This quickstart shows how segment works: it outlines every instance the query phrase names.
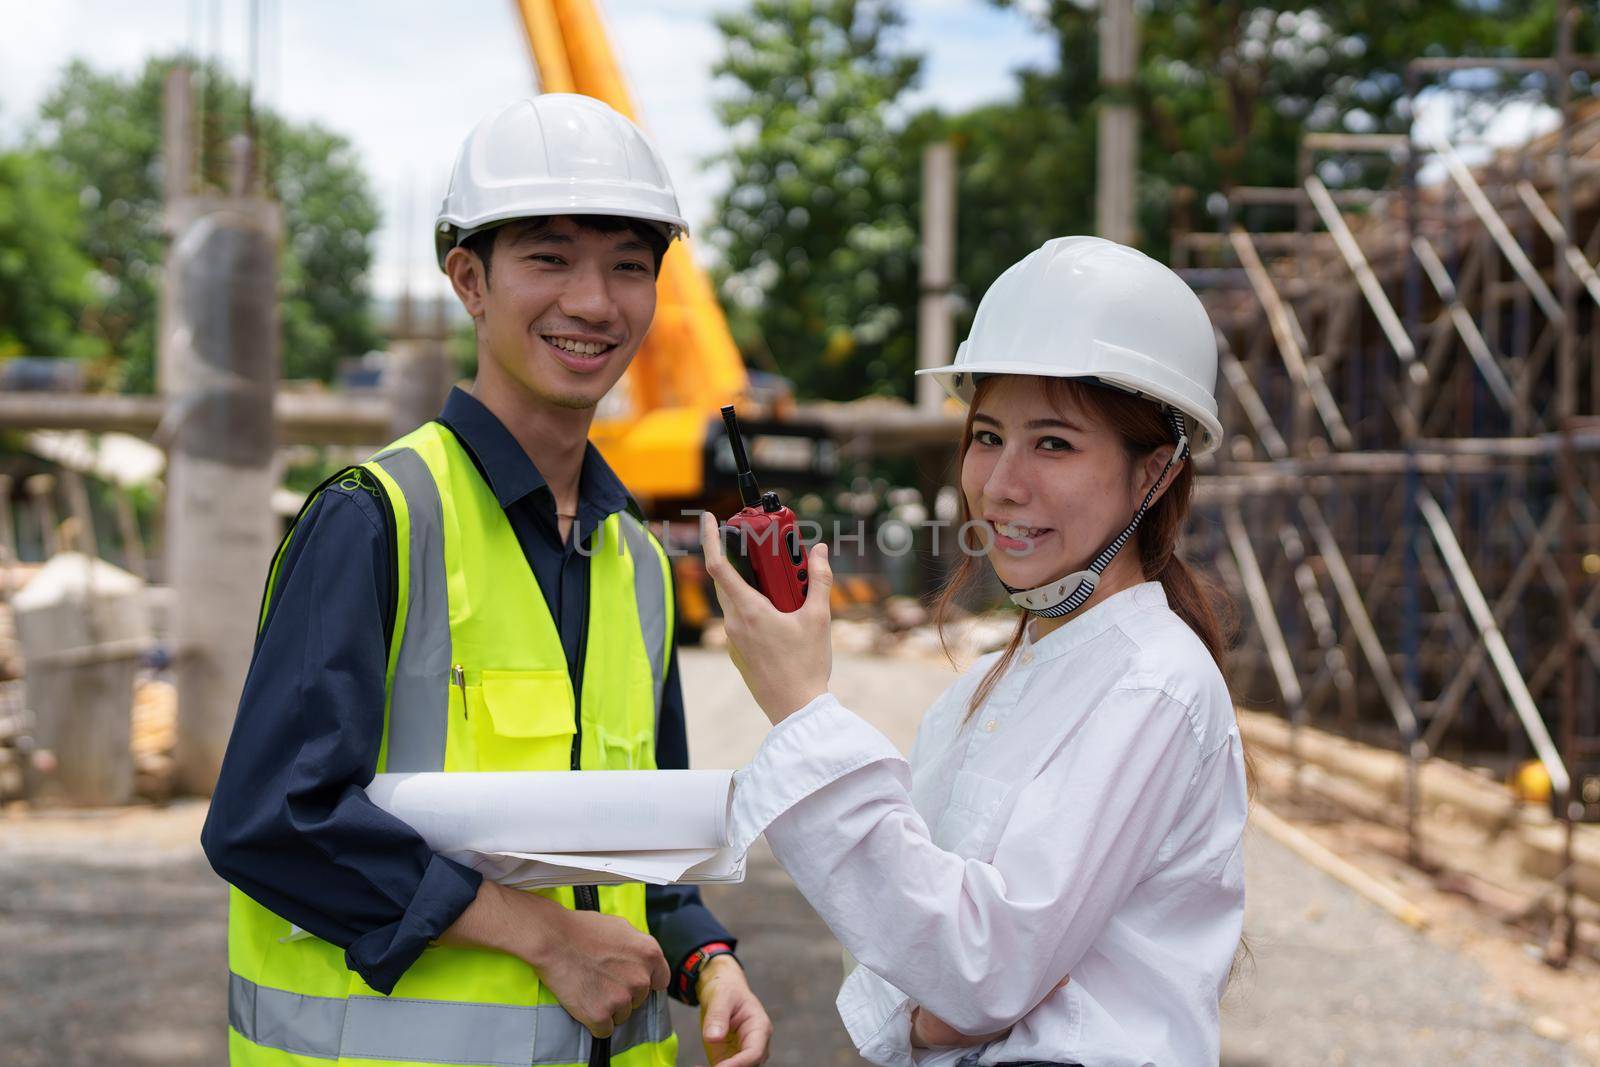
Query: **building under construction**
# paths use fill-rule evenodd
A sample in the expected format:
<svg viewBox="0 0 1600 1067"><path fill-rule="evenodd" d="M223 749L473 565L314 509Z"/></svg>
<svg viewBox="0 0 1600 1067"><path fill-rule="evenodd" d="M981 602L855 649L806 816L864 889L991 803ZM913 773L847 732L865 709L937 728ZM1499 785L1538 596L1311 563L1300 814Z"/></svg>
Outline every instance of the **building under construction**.
<svg viewBox="0 0 1600 1067"><path fill-rule="evenodd" d="M1407 758L1413 843L1418 762L1439 753L1508 772L1528 760L1540 761L1557 818L1600 820L1600 636L1595 629L1600 573L1600 279L1592 265L1600 254L1600 107L1570 104L1570 74L1595 69L1595 60L1564 55L1550 60L1418 59L1408 69L1411 97L1469 67L1543 79L1562 118L1558 130L1519 148L1486 155L1438 136L1318 134L1303 138L1296 188L1235 188L1221 233L1178 235L1175 262L1201 293L1218 328L1225 382L1221 401L1228 442L1201 482L1211 518L1192 533L1191 556L1212 558L1240 606L1244 628L1234 692L1242 704L1280 707L1295 725L1311 723L1398 748ZM1330 183L1352 172L1379 176L1371 188Z"/></svg>

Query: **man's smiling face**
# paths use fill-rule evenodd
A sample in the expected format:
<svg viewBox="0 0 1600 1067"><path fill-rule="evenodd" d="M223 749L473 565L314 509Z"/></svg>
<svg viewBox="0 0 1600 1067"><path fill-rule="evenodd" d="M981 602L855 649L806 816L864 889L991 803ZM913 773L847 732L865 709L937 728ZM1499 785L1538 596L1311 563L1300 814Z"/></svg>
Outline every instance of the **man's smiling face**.
<svg viewBox="0 0 1600 1067"><path fill-rule="evenodd" d="M494 366L479 369L503 378L550 405L575 409L593 408L626 371L651 324L656 304L656 257L649 244L631 226L604 233L565 216L512 222L495 230L488 270L476 253L463 246L452 251L445 265L478 331L480 349Z"/></svg>

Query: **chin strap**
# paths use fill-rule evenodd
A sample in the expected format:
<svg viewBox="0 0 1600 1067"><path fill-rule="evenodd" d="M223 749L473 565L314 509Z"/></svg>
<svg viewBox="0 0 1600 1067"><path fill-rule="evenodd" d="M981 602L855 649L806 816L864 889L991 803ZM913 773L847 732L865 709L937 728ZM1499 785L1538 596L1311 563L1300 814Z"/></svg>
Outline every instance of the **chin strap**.
<svg viewBox="0 0 1600 1067"><path fill-rule="evenodd" d="M1176 446L1173 454L1127 526L1094 558L1087 569L1074 572L1039 587L1025 590L1009 586L1002 582L1013 602L1032 615L1043 618L1056 618L1075 612L1093 595L1103 571L1135 532L1155 496L1174 466L1184 460L1189 452L1189 440L1185 430L1184 415L1169 407L1167 414L1173 430Z"/></svg>

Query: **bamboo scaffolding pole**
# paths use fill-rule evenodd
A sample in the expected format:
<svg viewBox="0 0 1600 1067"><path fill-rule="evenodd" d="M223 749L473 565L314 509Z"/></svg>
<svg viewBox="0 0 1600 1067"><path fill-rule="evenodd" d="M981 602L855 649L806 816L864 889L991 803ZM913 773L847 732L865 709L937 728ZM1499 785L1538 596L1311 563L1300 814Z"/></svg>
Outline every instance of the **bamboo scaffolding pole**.
<svg viewBox="0 0 1600 1067"><path fill-rule="evenodd" d="M1528 738L1545 769L1554 792L1565 794L1570 788L1570 779L1565 765L1541 717L1502 632L1447 519L1431 493L1422 488L1418 496L1419 508L1450 574L1458 589L1468 613L1479 633Z"/></svg>
<svg viewBox="0 0 1600 1067"><path fill-rule="evenodd" d="M1305 358L1305 335L1293 312L1280 297L1247 232L1237 226L1230 235L1233 247L1250 278L1254 292L1264 308L1280 353L1297 385L1307 390L1335 446L1346 450L1353 447L1354 440L1319 369Z"/></svg>
<svg viewBox="0 0 1600 1067"><path fill-rule="evenodd" d="M1582 282L1589 296L1600 305L1600 277L1577 246L1570 242L1567 232L1532 184L1525 179L1516 185L1517 192L1529 209L1531 214L1554 244L1565 247L1565 259L1568 265Z"/></svg>
<svg viewBox="0 0 1600 1067"><path fill-rule="evenodd" d="M1305 186L1313 205L1334 239L1337 247L1356 279L1392 348L1403 363L1411 366L1409 371L1415 379L1418 371L1415 348L1362 250L1322 181L1314 176L1306 179Z"/></svg>
<svg viewBox="0 0 1600 1067"><path fill-rule="evenodd" d="M1353 576L1319 505L1308 494L1300 497L1300 512L1316 546L1347 617L1356 633L1359 645L1405 742L1416 758L1424 758L1427 752L1421 748L1416 713L1397 678Z"/></svg>
<svg viewBox="0 0 1600 1067"><path fill-rule="evenodd" d="M1257 558L1237 505L1229 503L1222 508L1224 527L1229 544L1235 557L1254 617L1267 647L1269 662L1280 690L1291 712L1291 721L1299 726L1304 713L1304 694Z"/></svg>
<svg viewBox="0 0 1600 1067"><path fill-rule="evenodd" d="M1347 886L1413 929L1422 931L1428 924L1427 915L1422 909L1402 896L1396 891L1322 845L1285 821L1258 801L1251 806L1250 820L1276 841L1329 876Z"/></svg>
<svg viewBox="0 0 1600 1067"><path fill-rule="evenodd" d="M1457 672L1433 706L1431 718L1424 739L1433 752L1453 721L1480 668L1487 651L1480 631ZM1492 615L1497 626L1504 624L1519 601L1524 590L1538 569L1540 557L1546 552L1560 517L1561 502L1557 501L1494 605Z"/></svg>
<svg viewBox="0 0 1600 1067"><path fill-rule="evenodd" d="M1419 235L1413 242L1414 253L1446 308L1450 321L1492 393L1507 411L1515 413L1530 423L1537 422L1536 416L1521 403L1505 373L1471 315L1464 306L1444 264L1427 239Z"/></svg>
<svg viewBox="0 0 1600 1067"><path fill-rule="evenodd" d="M1477 181L1448 140L1435 135L1431 146L1445 164L1447 170L1494 241L1549 320L1553 322L1564 322L1564 313L1556 297L1527 256Z"/></svg>
<svg viewBox="0 0 1600 1067"><path fill-rule="evenodd" d="M1331 612L1305 550L1305 546L1297 528L1291 523L1284 523L1279 528L1278 538L1286 559L1292 569L1293 578L1307 618L1312 627L1328 679L1338 692L1341 702L1341 715L1348 717L1354 715L1355 685L1344 649L1340 644Z"/></svg>

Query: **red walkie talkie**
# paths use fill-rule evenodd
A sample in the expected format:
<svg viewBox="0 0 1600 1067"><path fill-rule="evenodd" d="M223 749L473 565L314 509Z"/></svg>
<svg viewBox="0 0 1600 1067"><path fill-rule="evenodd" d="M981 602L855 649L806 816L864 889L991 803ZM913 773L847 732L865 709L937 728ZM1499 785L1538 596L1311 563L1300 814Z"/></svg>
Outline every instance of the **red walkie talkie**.
<svg viewBox="0 0 1600 1067"><path fill-rule="evenodd" d="M781 504L777 493L759 491L737 424L734 407L730 405L721 409L734 459L743 509L722 526L725 551L731 561L745 564L740 570L780 611L791 612L799 609L806 599L809 577L793 511Z"/></svg>

